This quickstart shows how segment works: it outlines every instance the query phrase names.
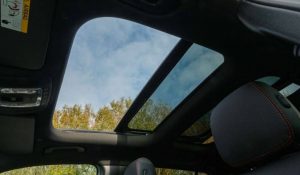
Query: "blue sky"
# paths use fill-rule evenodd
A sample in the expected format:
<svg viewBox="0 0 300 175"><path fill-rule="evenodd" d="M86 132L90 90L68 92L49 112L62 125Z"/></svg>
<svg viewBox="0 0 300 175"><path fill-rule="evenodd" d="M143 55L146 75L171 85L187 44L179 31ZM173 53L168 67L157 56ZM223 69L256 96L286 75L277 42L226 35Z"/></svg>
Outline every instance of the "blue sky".
<svg viewBox="0 0 300 175"><path fill-rule="evenodd" d="M187 96L198 86L214 71L224 62L224 57L219 53L206 48L196 44L193 44L161 84L150 98L157 103L162 103L174 108Z"/></svg>
<svg viewBox="0 0 300 175"><path fill-rule="evenodd" d="M83 25L76 34L71 51L61 90L59 96L56 108L60 108L64 105L85 104L90 104L96 109L122 97L130 97L134 99L161 63L180 39L170 35L129 21L113 18L99 18L90 21Z"/></svg>

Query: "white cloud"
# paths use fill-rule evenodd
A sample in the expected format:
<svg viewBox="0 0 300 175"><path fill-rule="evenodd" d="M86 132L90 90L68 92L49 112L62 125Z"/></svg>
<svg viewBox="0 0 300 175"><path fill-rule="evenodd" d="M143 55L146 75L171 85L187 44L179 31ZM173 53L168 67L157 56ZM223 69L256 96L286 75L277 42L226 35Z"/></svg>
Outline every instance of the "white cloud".
<svg viewBox="0 0 300 175"><path fill-rule="evenodd" d="M135 98L148 80L170 51L175 45L179 39L175 37L155 30L150 28L146 28L141 25L131 22L119 19L109 18L101 18L90 21L81 27L76 36L71 51L69 61L57 105L58 109L64 105L82 104L92 104L96 109L107 104L111 101L123 97L128 97Z"/></svg>
<svg viewBox="0 0 300 175"><path fill-rule="evenodd" d="M201 46L194 44L187 52L157 89L155 93L150 98L158 103L163 103L175 108L179 103L183 100L213 72L217 68L222 64L224 60L222 55L216 52L214 52Z"/></svg>

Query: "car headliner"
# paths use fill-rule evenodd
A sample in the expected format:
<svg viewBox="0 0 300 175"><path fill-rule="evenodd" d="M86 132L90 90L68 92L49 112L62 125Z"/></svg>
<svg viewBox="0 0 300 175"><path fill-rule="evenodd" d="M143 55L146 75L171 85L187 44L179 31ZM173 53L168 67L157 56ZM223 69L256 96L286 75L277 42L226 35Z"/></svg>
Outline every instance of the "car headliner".
<svg viewBox="0 0 300 175"><path fill-rule="evenodd" d="M9 116L17 122L23 118L29 118L35 120L34 143L31 151L20 155L17 150L22 150L23 145L10 145L15 149L9 152L6 147L1 146L0 163L0 170L2 171L16 167L35 165L62 163L88 163L95 164L102 160L112 160L112 164L121 164L142 156L148 157L158 166L176 167L186 169L202 169L210 167L225 167L218 155L213 145L199 145L176 142L178 136L197 120L197 116L201 116L213 108L218 102L235 89L245 83L264 76L273 75L288 80L293 73L296 82L298 74L299 60L295 60L292 54L293 43L273 37L252 32L240 21L237 15L239 5L237 0L196 0L182 1L180 5L170 5L173 8L155 7L143 5L136 7L124 0L92 0L88 1L82 0L47 0L43 1L33 1L30 16L29 33L23 34L0 28L0 39L8 42L1 42L1 56L0 67L1 87L40 87L47 88L50 94L47 100L47 104L38 109L24 110L14 110L0 109L1 117ZM170 66L171 60L180 57L192 43L197 43L222 53L225 58L224 64L215 72L181 104L155 132L147 135L141 134L124 133L124 128L118 128L119 133L103 133L83 131L69 131L57 130L52 127L52 117L68 58L73 39L78 28L87 21L94 18L108 16L122 18L134 21L174 35L183 39L174 51L168 57L169 62L165 66ZM10 137L20 137L9 132L1 133L1 142L5 142ZM144 88L144 93L150 92L154 85L150 83ZM164 73L163 68L154 78L160 78ZM8 46L15 46L12 51Z"/></svg>

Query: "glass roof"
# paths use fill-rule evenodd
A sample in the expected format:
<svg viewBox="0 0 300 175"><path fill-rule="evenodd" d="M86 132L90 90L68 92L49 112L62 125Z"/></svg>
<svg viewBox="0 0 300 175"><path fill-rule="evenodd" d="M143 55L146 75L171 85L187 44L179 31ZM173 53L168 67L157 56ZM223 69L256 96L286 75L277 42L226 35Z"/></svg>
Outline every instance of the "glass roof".
<svg viewBox="0 0 300 175"><path fill-rule="evenodd" d="M55 128L66 129L77 129L107 131L113 131L133 101L146 83L155 71L178 42L179 38L134 22L116 18L97 18L86 23L77 31L70 54L69 59L53 118L53 124Z"/></svg>
<svg viewBox="0 0 300 175"><path fill-rule="evenodd" d="M212 73L224 62L224 57L219 53L199 45L193 44L184 55L181 59L166 77L151 96L146 102L129 124L129 128L133 129L153 131L170 113L174 109L197 87Z"/></svg>

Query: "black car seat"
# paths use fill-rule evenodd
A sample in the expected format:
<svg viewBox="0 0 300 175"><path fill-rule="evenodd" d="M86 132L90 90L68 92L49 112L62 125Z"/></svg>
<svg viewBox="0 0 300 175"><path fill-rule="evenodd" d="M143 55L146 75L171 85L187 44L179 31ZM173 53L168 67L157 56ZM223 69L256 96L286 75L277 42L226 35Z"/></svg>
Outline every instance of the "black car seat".
<svg viewBox="0 0 300 175"><path fill-rule="evenodd" d="M151 161L146 158L140 158L136 160L129 164L125 170L124 175L156 175L155 169Z"/></svg>
<svg viewBox="0 0 300 175"><path fill-rule="evenodd" d="M245 167L250 171L244 174L270 174L274 175L278 174L282 175L287 174L300 174L300 152L298 149L300 142L300 116L298 110L283 96L275 89L263 83L253 82L243 86L232 93L219 103L212 112L211 121L211 126L212 134L214 138L217 150L224 161L230 166L240 168Z"/></svg>

